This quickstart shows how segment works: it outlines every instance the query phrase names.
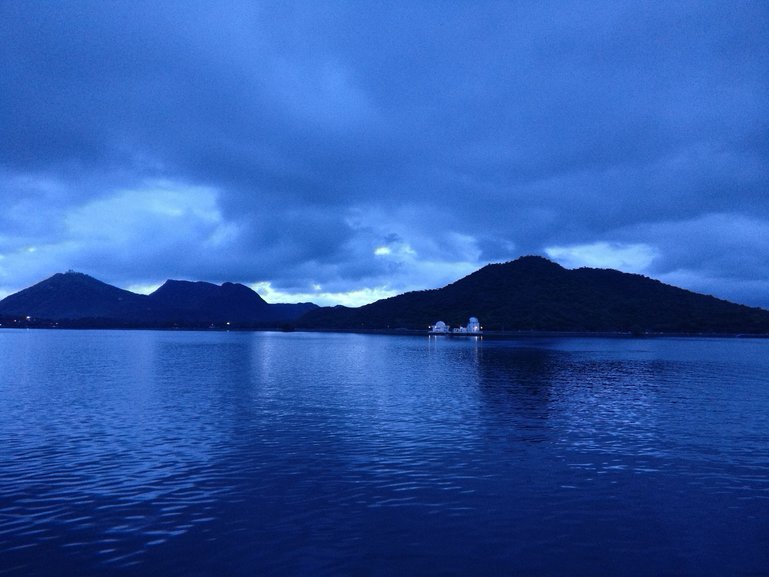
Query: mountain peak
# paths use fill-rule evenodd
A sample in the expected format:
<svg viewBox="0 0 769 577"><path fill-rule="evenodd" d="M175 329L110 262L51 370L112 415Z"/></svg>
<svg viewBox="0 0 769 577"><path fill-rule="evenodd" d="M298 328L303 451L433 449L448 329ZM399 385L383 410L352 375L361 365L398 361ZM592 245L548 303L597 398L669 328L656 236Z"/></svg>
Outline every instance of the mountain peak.
<svg viewBox="0 0 769 577"><path fill-rule="evenodd" d="M239 298L260 301L265 304L264 300L252 289L240 283L225 282L221 285L203 281L192 281L168 279L151 295L155 300L182 299L200 299L213 298L217 299L226 298Z"/></svg>
<svg viewBox="0 0 769 577"><path fill-rule="evenodd" d="M0 313L12 315L25 315L41 318L51 318L68 319L106 317L121 318L141 309L145 297L107 284L86 274L69 270L65 273L58 273L28 288L7 297L0 304Z"/></svg>
<svg viewBox="0 0 769 577"><path fill-rule="evenodd" d="M209 282L176 280L169 279L165 283L149 296L150 302L154 305L180 311L186 311L186 314L196 316L203 320L218 321L225 321L239 319L250 321L263 318L270 306L254 291L245 285L228 282L218 285Z"/></svg>
<svg viewBox="0 0 769 577"><path fill-rule="evenodd" d="M530 271L537 270L564 271L564 267L542 256L536 255L527 255L503 264L513 266L519 269L525 269Z"/></svg>
<svg viewBox="0 0 769 577"><path fill-rule="evenodd" d="M477 274L510 275L551 275L565 272L569 270L556 263L544 257L536 255L529 255L520 257L516 260L499 263L491 263L468 276L472 277ZM462 282L463 278L455 282Z"/></svg>
<svg viewBox="0 0 769 577"><path fill-rule="evenodd" d="M45 280L49 281L55 279L62 281L89 281L102 282L97 279L87 274L81 272L75 271L70 269L65 272L61 273L57 273Z"/></svg>

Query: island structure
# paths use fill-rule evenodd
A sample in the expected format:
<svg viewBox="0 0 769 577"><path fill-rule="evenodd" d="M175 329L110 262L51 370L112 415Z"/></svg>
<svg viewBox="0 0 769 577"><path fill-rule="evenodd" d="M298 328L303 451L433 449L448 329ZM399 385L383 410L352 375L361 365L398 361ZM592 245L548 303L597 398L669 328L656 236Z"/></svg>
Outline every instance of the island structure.
<svg viewBox="0 0 769 577"><path fill-rule="evenodd" d="M470 317L466 326L460 326L452 329L444 322L439 320L434 324L429 327L429 334L434 335L449 335L472 336L477 336L482 334L482 328L477 317Z"/></svg>

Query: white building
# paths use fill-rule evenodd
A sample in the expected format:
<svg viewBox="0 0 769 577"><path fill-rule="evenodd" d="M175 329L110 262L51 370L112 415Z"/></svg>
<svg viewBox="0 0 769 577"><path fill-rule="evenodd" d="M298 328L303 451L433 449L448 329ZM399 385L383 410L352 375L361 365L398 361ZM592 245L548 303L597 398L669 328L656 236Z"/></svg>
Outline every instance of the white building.
<svg viewBox="0 0 769 577"><path fill-rule="evenodd" d="M431 328L431 332L434 333L444 334L449 332L449 327L442 321L437 321Z"/></svg>
<svg viewBox="0 0 769 577"><path fill-rule="evenodd" d="M461 326L451 329L443 321L439 321L430 327L431 334L444 334L448 333L453 334L479 334L482 332L482 328L477 317L470 317L467 326Z"/></svg>
<svg viewBox="0 0 769 577"><path fill-rule="evenodd" d="M480 335L482 331L482 328L479 321L477 317L470 317L467 326L461 326L451 329L450 333L454 334L471 335L473 334Z"/></svg>

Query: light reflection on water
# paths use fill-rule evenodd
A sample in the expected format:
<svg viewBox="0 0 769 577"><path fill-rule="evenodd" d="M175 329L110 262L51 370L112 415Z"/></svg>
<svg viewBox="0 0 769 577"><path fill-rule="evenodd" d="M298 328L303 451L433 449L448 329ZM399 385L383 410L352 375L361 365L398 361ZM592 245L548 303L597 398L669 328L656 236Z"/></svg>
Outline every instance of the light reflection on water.
<svg viewBox="0 0 769 577"><path fill-rule="evenodd" d="M516 341L323 334L78 331L5 331L0 331L0 575L92 574L265 575L422 575L519 574L534 575L761 575L769 560L769 341L669 339L524 339Z"/></svg>

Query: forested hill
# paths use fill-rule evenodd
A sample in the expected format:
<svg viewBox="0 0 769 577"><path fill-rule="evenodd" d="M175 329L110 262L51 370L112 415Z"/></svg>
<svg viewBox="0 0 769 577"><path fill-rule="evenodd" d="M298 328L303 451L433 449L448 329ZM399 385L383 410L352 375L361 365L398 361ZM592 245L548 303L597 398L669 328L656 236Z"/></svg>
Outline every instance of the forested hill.
<svg viewBox="0 0 769 577"><path fill-rule="evenodd" d="M612 331L686 333L769 333L769 311L740 305L675 287L640 275L624 273L615 270L583 268L570 270L541 257L529 256L501 264L491 264L443 288L406 293L357 308L328 307L312 310L298 320L299 327L334 329L425 329L440 319L452 326L465 325L470 316L478 316L485 330L530 331Z"/></svg>

